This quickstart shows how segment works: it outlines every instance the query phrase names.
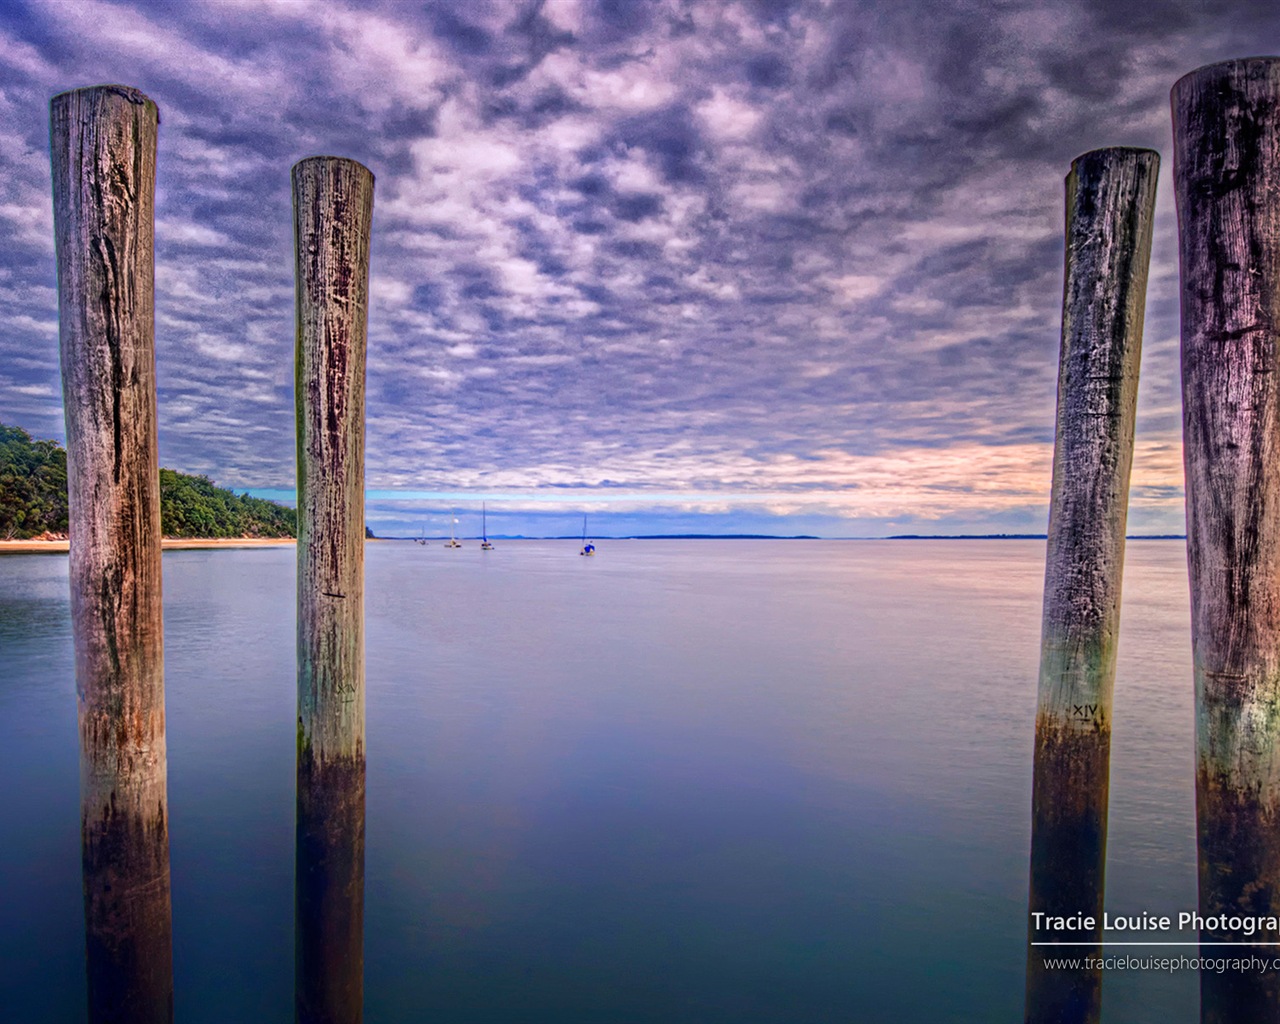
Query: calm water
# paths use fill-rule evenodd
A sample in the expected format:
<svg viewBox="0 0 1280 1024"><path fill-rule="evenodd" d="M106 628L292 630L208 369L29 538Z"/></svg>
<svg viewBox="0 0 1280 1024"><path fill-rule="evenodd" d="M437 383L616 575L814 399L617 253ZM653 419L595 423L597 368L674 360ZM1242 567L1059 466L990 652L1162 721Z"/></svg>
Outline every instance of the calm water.
<svg viewBox="0 0 1280 1024"><path fill-rule="evenodd" d="M368 725L365 983L367 1022L917 1022L1021 1020L1032 740L1044 542L607 542L591 561L571 542L502 542L494 553L382 542L367 547ZM294 552L290 549L168 552L164 557L170 822L177 1018L182 1022L293 1021ZM82 1020L85 999L76 720L65 556L0 557L0 879L0 1020ZM1195 907L1189 612L1182 542L1130 542L1115 719L1107 905L1112 912L1173 911ZM1105 1016L1112 1021L1192 1022L1197 1019L1197 977L1131 972L1105 976Z"/></svg>

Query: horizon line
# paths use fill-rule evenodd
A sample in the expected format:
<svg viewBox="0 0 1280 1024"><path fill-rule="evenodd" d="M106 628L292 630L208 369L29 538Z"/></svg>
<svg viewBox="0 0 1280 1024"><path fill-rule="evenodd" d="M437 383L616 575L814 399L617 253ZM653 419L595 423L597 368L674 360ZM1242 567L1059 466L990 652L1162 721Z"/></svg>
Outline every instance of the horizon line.
<svg viewBox="0 0 1280 1024"><path fill-rule="evenodd" d="M608 535L592 534L593 540L721 539L820 540L861 541L912 540L1047 540L1047 534L1010 534L1006 533L982 534L924 535L915 534L874 536L870 535L842 535L826 536L809 534L719 533L701 533L682 532L676 533ZM489 535L491 540L580 540L579 535L495 534ZM1127 535L1125 540L1186 540L1185 535L1165 534ZM376 536L372 539L417 541L425 538L421 536L397 534ZM425 540L448 540L445 534L431 534ZM459 539L481 539L479 535L464 535Z"/></svg>

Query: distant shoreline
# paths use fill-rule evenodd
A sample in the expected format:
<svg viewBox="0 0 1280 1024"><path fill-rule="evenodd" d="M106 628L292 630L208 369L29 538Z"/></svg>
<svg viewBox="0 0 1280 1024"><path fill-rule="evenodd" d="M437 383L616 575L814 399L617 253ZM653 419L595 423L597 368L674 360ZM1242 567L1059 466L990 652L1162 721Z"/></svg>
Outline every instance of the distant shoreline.
<svg viewBox="0 0 1280 1024"><path fill-rule="evenodd" d="M278 538L164 538L161 545L164 550L268 547L293 545L297 542L291 537ZM1 540L0 545L0 554L50 554L67 553L69 549L69 540Z"/></svg>
<svg viewBox="0 0 1280 1024"><path fill-rule="evenodd" d="M593 534L590 539L608 541L639 540L669 540L686 539L709 540L799 540L854 539L859 538L823 538L812 535L713 534L679 534L614 536ZM488 538L493 541L570 541L581 542L583 538L579 535L568 535L535 537L524 535L507 535L491 534ZM378 540L419 542L424 538L404 536L378 537ZM449 537L425 537L428 543L448 542ZM459 540L480 540L480 537L460 537Z"/></svg>
<svg viewBox="0 0 1280 1024"><path fill-rule="evenodd" d="M814 535L714 534L664 534L660 535L629 535L621 536L593 535L593 541L649 540L802 540L879 542L886 541L918 540L923 541L947 540L1047 540L1047 534L974 534L952 535L895 535L883 537L821 537ZM580 536L574 535L547 537L534 537L523 535L504 535L492 534L489 540L502 541L542 540L547 541L581 541ZM1128 535L1125 540L1186 540L1185 535ZM389 541L421 541L420 537L395 536L376 538ZM447 541L448 537L427 537L427 542L436 543ZM459 540L479 540L480 538L463 537Z"/></svg>
<svg viewBox="0 0 1280 1024"><path fill-rule="evenodd" d="M1046 540L1045 534L931 535L898 535L886 537L869 537L823 538L811 535L709 534L671 534L667 535L639 535L620 537L595 537L599 541L652 540L818 540L838 541ZM226 549L293 546L296 538L251 538L163 538L162 550ZM69 552L69 542L65 540L0 540L0 554L63 554ZM547 541L578 541L579 537L539 537L491 535L491 539L502 541L542 540ZM1129 535L1125 540L1186 540L1185 535ZM377 537L367 539L374 542L417 541L421 538L407 537ZM427 540L440 543L448 538L433 538Z"/></svg>
<svg viewBox="0 0 1280 1024"><path fill-rule="evenodd" d="M992 534L978 535L967 534L963 535L896 535L884 538L866 538L869 539L906 540L1047 540L1047 534ZM1185 535L1127 535L1125 540L1187 540Z"/></svg>

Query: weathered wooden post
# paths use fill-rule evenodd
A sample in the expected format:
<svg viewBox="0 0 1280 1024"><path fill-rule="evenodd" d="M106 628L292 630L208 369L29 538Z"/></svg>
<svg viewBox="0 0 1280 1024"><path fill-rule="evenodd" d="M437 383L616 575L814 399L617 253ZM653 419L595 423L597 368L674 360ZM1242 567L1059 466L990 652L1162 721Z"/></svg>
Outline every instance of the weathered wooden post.
<svg viewBox="0 0 1280 1024"><path fill-rule="evenodd" d="M374 177L361 163L332 157L313 157L297 163L292 170L296 266L297 321L295 373L298 518L297 676L298 680L295 1017L302 1024L350 1024L363 1018L363 891L365 784L364 513L365 373L370 238Z"/></svg>
<svg viewBox="0 0 1280 1024"><path fill-rule="evenodd" d="M1034 767L1026 1003L1027 1022L1096 1022L1100 1016L1101 969L1045 969L1044 956L1100 956L1108 798L1110 736L1127 510L1145 300L1159 159L1152 150L1108 147L1077 157L1066 180L1066 260L1055 445L1047 550ZM1094 924L1084 929L1055 927L1047 917L1091 916ZM1039 942L1093 942L1092 946L1056 950Z"/></svg>
<svg viewBox="0 0 1280 1024"><path fill-rule="evenodd" d="M1280 57L1228 61L1202 68L1178 80L1172 91L1181 284L1183 426L1196 711L1196 764L1200 914L1280 915L1280 396L1276 374L1280 373ZM1201 1019L1213 1022L1280 1021L1280 974L1251 971L1201 974ZM1242 929L1201 927L1201 942L1278 941L1276 933L1247 935Z"/></svg>
<svg viewBox="0 0 1280 1024"><path fill-rule="evenodd" d="M57 94L51 102L51 163L59 297L60 345L67 446L70 535L69 569L81 747L81 807L89 1018L92 1022L172 1021L172 942L167 815L159 490L154 359L154 195L158 116L156 105L134 88L108 85Z"/></svg>

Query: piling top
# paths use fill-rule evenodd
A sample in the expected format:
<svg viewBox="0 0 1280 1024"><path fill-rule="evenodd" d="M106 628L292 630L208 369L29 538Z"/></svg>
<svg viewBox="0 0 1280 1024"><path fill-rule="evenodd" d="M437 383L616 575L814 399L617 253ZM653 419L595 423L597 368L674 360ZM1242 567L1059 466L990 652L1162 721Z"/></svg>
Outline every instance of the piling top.
<svg viewBox="0 0 1280 1024"><path fill-rule="evenodd" d="M1152 155L1159 159L1159 152L1155 149L1143 147L1115 146L1113 147L1102 147L1082 153L1072 160L1072 167L1084 160L1105 158L1110 155L1115 158L1132 157L1138 157L1144 155Z"/></svg>
<svg viewBox="0 0 1280 1024"><path fill-rule="evenodd" d="M295 175L307 166L322 163L333 163L347 165L352 169L362 171L372 179L375 177L368 167L353 159L349 158L330 155L316 155L301 159L291 167L291 173Z"/></svg>
<svg viewBox="0 0 1280 1024"><path fill-rule="evenodd" d="M64 91L53 96L51 100L51 106L69 102L71 97L97 93L107 93L119 95L134 105L148 106L157 110L158 121L158 110L155 103L140 90L134 87L117 84L103 84Z"/></svg>
<svg viewBox="0 0 1280 1024"><path fill-rule="evenodd" d="M1112 164L1132 161L1136 163L1151 163L1158 169L1160 162L1160 153L1152 148L1116 146L1117 147L1104 147L1088 151L1077 156L1071 163L1070 175L1077 174L1086 166L1096 164Z"/></svg>
<svg viewBox="0 0 1280 1024"><path fill-rule="evenodd" d="M1176 81L1171 91L1171 95L1176 96L1181 89L1190 84L1191 80L1204 78L1208 79L1237 77L1252 70L1255 74L1262 73L1266 69L1275 73L1280 71L1280 56L1256 56L1229 60L1202 66L1184 75Z"/></svg>

